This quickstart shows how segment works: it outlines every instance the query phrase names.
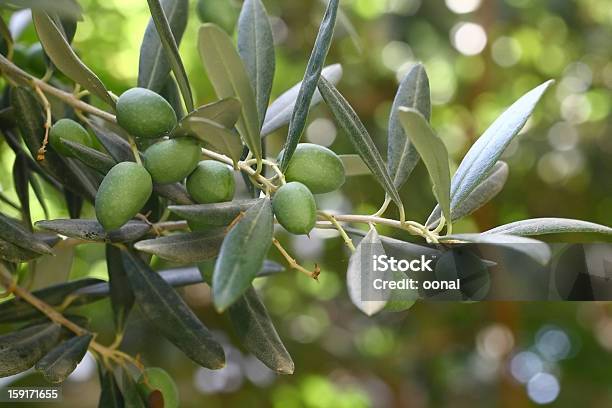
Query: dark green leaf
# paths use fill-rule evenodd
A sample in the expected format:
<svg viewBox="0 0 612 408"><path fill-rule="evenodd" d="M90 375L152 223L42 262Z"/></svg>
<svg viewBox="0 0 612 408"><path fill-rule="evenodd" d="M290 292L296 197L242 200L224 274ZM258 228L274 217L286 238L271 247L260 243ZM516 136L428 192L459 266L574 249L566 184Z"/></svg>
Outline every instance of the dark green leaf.
<svg viewBox="0 0 612 408"><path fill-rule="evenodd" d="M35 11L32 14L33 21L40 41L43 46L46 53L56 67L72 80L78 83L93 94L97 96L114 109L115 102L108 92L104 85L100 80L79 58L72 49L53 20L45 12Z"/></svg>
<svg viewBox="0 0 612 408"><path fill-rule="evenodd" d="M29 261L37 258L41 256L40 254L17 246L7 241L0 239L0 259L3 259L9 262L18 263Z"/></svg>
<svg viewBox="0 0 612 408"><path fill-rule="evenodd" d="M411 108L419 112L428 122L431 114L431 107L429 81L423 65L417 63L403 79L396 93L389 118L388 129L388 141L387 168L395 186L399 191L419 161L419 155L407 136L405 130L400 122L399 113L399 108L403 106Z"/></svg>
<svg viewBox="0 0 612 408"><path fill-rule="evenodd" d="M6 216L0 213L0 238L30 251L41 254L52 254L51 248L44 242L29 231L25 229L23 225L16 220Z"/></svg>
<svg viewBox="0 0 612 408"><path fill-rule="evenodd" d="M81 213L83 205L83 199L79 196L74 194L67 189L64 193L64 197L70 218L72 219L76 219L80 218Z"/></svg>
<svg viewBox="0 0 612 408"><path fill-rule="evenodd" d="M175 234L154 239L140 241L135 244L135 249L147 253L159 256L160 258L177 263L193 263L215 258L218 254L225 235L224 230L211 232L196 232Z"/></svg>
<svg viewBox="0 0 612 408"><path fill-rule="evenodd" d="M304 76L296 101L289 125L288 135L283 147L284 153L280 165L281 170L285 171L302 135L306 122L312 98L317 87L320 79L323 66L332 41L337 12L339 4L339 0L329 0L328 4L315 41L306 69Z"/></svg>
<svg viewBox="0 0 612 408"><path fill-rule="evenodd" d="M500 116L493 123L468 151L452 179L451 192L452 207L458 206L468 195L488 174L508 145L524 126L541 97L554 81L547 81L524 95L510 107Z"/></svg>
<svg viewBox="0 0 612 408"><path fill-rule="evenodd" d="M88 278L53 285L34 291L32 294L46 303L52 306L59 306L69 296L79 289L103 282L101 279ZM6 302L0 303L0 323L14 322L41 316L40 311L25 301L18 298L14 298ZM73 305L81 304L76 300Z"/></svg>
<svg viewBox="0 0 612 408"><path fill-rule="evenodd" d="M266 198L260 200L246 211L243 216L228 234L221 247L220 253L215 265L212 282L213 300L217 310L222 311L232 304L249 288L251 283L263 265L265 257L272 243L274 219L270 200Z"/></svg>
<svg viewBox="0 0 612 408"><path fill-rule="evenodd" d="M185 109L181 98L180 91L176 82L172 76L169 76L167 79L163 88L161 91L160 95L166 99L172 107L175 112L178 119L182 119L185 115Z"/></svg>
<svg viewBox="0 0 612 408"><path fill-rule="evenodd" d="M523 220L503 225L484 232L483 234L503 234L523 236L569 233L592 233L608 235L612 235L612 228L598 224L580 220L561 218L536 218L532 219Z"/></svg>
<svg viewBox="0 0 612 408"><path fill-rule="evenodd" d="M366 129L361 121L350 105L334 86L322 77L319 82L319 89L327 105L328 105L338 124L349 137L352 144L359 155L363 160L377 180L383 187L399 208L403 210L403 206L399 194L392 181L386 169L384 162Z"/></svg>
<svg viewBox="0 0 612 408"><path fill-rule="evenodd" d="M177 82L188 111L192 111L194 107L193 104L193 99L189 83L185 69L178 50L177 42L174 36L167 16L159 0L147 0L152 18L167 59ZM188 2L184 1L185 5Z"/></svg>
<svg viewBox="0 0 612 408"><path fill-rule="evenodd" d="M261 159L262 155L260 135L260 124L254 92L244 65L232 43L231 39L228 34L216 25L206 23L199 28L198 45L200 56L218 98L238 97L242 105L241 115L236 126L245 143L257 159Z"/></svg>
<svg viewBox="0 0 612 408"><path fill-rule="evenodd" d="M30 8L36 11L41 11L51 13L56 13L61 16L78 20L82 20L82 9L76 0L55 0L51 1L47 0L0 0L0 7L11 7L19 9L26 9Z"/></svg>
<svg viewBox="0 0 612 408"><path fill-rule="evenodd" d="M64 139L62 142L65 147L80 161L84 164L102 174L106 174L116 163L114 159L108 155L97 150L73 141Z"/></svg>
<svg viewBox="0 0 612 408"><path fill-rule="evenodd" d="M90 334L80 336L76 336L57 346L49 352L40 360L36 364L35 368L42 373L46 380L52 383L61 383L72 373L78 364L84 357L88 349L90 343L94 335Z"/></svg>
<svg viewBox="0 0 612 408"><path fill-rule="evenodd" d="M275 69L275 57L272 31L266 10L261 0L245 0L242 7L238 22L238 51L243 62L253 89L260 120L260 128L263 123L270 97Z"/></svg>
<svg viewBox="0 0 612 408"><path fill-rule="evenodd" d="M162 90L167 83L171 69L170 63L161 42L153 19L150 19L146 29L140 50L138 81L138 86L149 89L160 94ZM189 8L189 4L188 0L161 0L161 6L168 20L176 44L180 44L187 23Z"/></svg>
<svg viewBox="0 0 612 408"><path fill-rule="evenodd" d="M122 375L123 381L123 394L125 401L126 407L131 408L147 408L140 394L138 387L136 383L129 372L125 370Z"/></svg>
<svg viewBox="0 0 612 408"><path fill-rule="evenodd" d="M289 122L296 103L297 97L301 88L302 82L299 82L275 99L272 104L268 107L261 133L262 137L266 136L275 131ZM324 67L321 73L322 76L335 85L339 82L342 76L342 67L339 63ZM311 101L310 107L313 107L322 101L322 97L319 91L316 89Z"/></svg>
<svg viewBox="0 0 612 408"><path fill-rule="evenodd" d="M134 156L128 141L119 134L120 131L117 127L109 128L109 124L103 124L97 120L90 120L89 124L99 142L117 163L127 161L134 161Z"/></svg>
<svg viewBox="0 0 612 408"><path fill-rule="evenodd" d="M18 197L21 207L21 211L24 223L30 228L32 223L31 216L29 194L29 185L30 171L25 154L21 153L16 155L13 167L13 179L14 187Z"/></svg>
<svg viewBox="0 0 612 408"><path fill-rule="evenodd" d="M155 272L136 255L127 251L124 260L126 269L130 283L143 316L153 324L163 336L184 352L187 356L199 365L212 369L223 368L225 359L223 349L214 339L209 331L198 319L181 297Z"/></svg>
<svg viewBox="0 0 612 408"><path fill-rule="evenodd" d="M106 245L106 259L109 281L108 286L111 299L111 303L116 330L116 332L121 332L125 325L128 316L134 304L134 295L129 283L123 260L123 251L112 245Z"/></svg>
<svg viewBox="0 0 612 408"><path fill-rule="evenodd" d="M123 396L119 388L115 378L113 372L109 370L105 370L100 373L101 383L100 385L101 389L100 400L99 398L98 408L123 408L125 405Z"/></svg>
<svg viewBox="0 0 612 408"><path fill-rule="evenodd" d="M153 189L155 193L161 196L166 198L175 203L181 205L190 205L195 203L187 191L184 185L180 183L171 183L169 184L154 184Z"/></svg>
<svg viewBox="0 0 612 408"><path fill-rule="evenodd" d="M51 323L33 325L15 332L0 336L0 377L5 377L22 372L30 368L59 342L62 331L61 326Z"/></svg>
<svg viewBox="0 0 612 408"><path fill-rule="evenodd" d="M450 186L451 182L448 152L444 143L434 132L429 125L426 119L418 111L411 108L399 107L399 119L408 137L424 162L432 181L434 192L449 226L452 222L450 200Z"/></svg>
<svg viewBox="0 0 612 408"><path fill-rule="evenodd" d="M111 242L115 243L122 242L130 242L138 239L148 233L151 229L150 225L141 221L130 221L117 230L109 232L105 231L101 224L97 220L91 219L58 219L54 220L46 220L35 222L36 227L52 231L65 236L95 242Z"/></svg>
<svg viewBox="0 0 612 408"><path fill-rule="evenodd" d="M228 310L230 319L235 330L242 344L261 361L271 369L280 374L292 374L294 371L294 364L282 341L278 335L265 307L254 288L250 287Z"/></svg>
<svg viewBox="0 0 612 408"><path fill-rule="evenodd" d="M228 202L209 204L182 205L180 206L169 206L168 209L173 213L186 220L195 222L199 224L204 224L214 226L227 226L242 212L246 211L252 206L260 200L252 199L250 200L237 200Z"/></svg>

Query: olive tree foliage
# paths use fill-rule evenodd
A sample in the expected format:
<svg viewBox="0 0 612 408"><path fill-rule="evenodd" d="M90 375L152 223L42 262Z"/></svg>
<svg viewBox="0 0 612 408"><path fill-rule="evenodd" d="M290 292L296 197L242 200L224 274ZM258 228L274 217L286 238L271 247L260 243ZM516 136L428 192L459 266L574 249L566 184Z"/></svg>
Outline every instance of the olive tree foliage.
<svg viewBox="0 0 612 408"><path fill-rule="evenodd" d="M292 374L295 366L252 282L281 272L285 267L267 259L269 252L278 250L289 266L316 280L320 269L309 270L297 263L274 236L276 222L292 233L307 233L314 228L336 228L352 255L347 272L347 288L356 307L367 314L407 310L415 302L390 298L368 303L359 297L360 261L364 252L395 250L407 255L447 251L451 243L478 242L514 244L539 242L526 236L574 232L612 234L611 228L579 220L547 218L518 221L480 234L452 235L452 223L482 207L503 188L509 168L499 157L523 127L552 81L547 81L525 94L504 112L474 144L452 176L445 142L430 125L431 107L428 76L423 66L416 63L400 83L389 118L386 161L350 104L336 88L342 73L341 65L324 66L332 42L339 1L329 0L302 81L269 103L276 64L269 17L261 0L245 0L237 24L237 44L228 32L214 24L205 22L198 31L198 49L204 69L219 99L197 108L178 48L188 20L188 0L148 0L151 18L142 41L137 91L117 97L79 57L71 44L83 11L75 1L13 0L0 3L11 10L31 7L34 26L44 53L43 73L19 64L18 48L5 21L0 20L1 42L0 71L5 82L0 109L0 136L14 152L13 178L18 204L2 195L0 199L20 213L20 219L0 213L0 280L8 299L0 304L0 323L14 323L15 330L0 337L0 376L8 376L35 367L52 383L64 381L88 349L99 359L102 389L100 406L153 405L160 399L175 400L167 388L147 389L148 378L133 381L144 369L140 361L120 350L121 338L135 304L158 332L200 366L219 370L225 363L224 349L174 288L204 281L211 286L214 306L218 313L226 313L242 345L271 369L282 374ZM109 282L90 278L60 283L30 292L19 283L35 268L37 258L54 254L54 246L63 241L99 243L105 247ZM386 200L375 215L335 214L316 208L311 190L319 192L324 184L339 188L346 176L372 176L386 192ZM311 105L323 102L354 148L354 154L338 156L324 148L304 148L300 142ZM427 169L438 205L424 224L407 219L399 192L420 159ZM109 346L97 342L85 318L74 314L73 308L110 297L118 341ZM41 182L63 194L70 218L32 222L28 190L32 188L42 207L46 208ZM287 136L278 162L266 156L265 137L288 124ZM378 235L376 225L384 225L411 233L436 249ZM150 265L152 255L181 266L213 261L214 268L155 271ZM233 198L233 173L241 174L251 197ZM79 218L84 201L96 205L97 219ZM311 170L321 167L337 169L322 175L336 180L313 180ZM352 243L364 233L344 227L361 223L371 228L358 245ZM148 135L149 128L162 117L166 128ZM399 220L383 216L391 202L396 207ZM53 125L66 117L74 122L63 131ZM531 254L545 262L549 252ZM165 167L169 161L185 171Z"/></svg>

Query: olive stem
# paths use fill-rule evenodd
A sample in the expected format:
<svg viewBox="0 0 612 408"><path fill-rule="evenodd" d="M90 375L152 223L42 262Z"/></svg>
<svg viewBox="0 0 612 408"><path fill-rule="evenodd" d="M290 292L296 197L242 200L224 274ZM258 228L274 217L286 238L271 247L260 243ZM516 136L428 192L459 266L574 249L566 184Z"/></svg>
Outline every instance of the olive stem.
<svg viewBox="0 0 612 408"><path fill-rule="evenodd" d="M274 245L283 256L289 264L290 268L295 269L306 274L307 275L317 281L320 274L320 270L319 266L315 264L315 267L313 271L310 271L302 266L292 257L289 254L276 238L273 238L272 241Z"/></svg>
<svg viewBox="0 0 612 408"><path fill-rule="evenodd" d="M128 139L132 153L137 164L142 165L142 163L138 149L137 145L134 139L131 135L128 135Z"/></svg>
<svg viewBox="0 0 612 408"><path fill-rule="evenodd" d="M11 274L1 262L0 265L0 284L6 288L7 292L11 293L25 301L37 309L55 323L64 327L78 335L84 335L90 333L85 329L67 319L59 312L45 302L41 300L25 289L16 284ZM105 358L114 360L121 365L128 361L140 368L141 364L132 357L120 351L110 349L95 341L95 339L90 342L89 348L96 352Z"/></svg>
<svg viewBox="0 0 612 408"><path fill-rule="evenodd" d="M355 252L355 248L351 238L348 235L341 225L336 219L334 215L327 213L323 211L318 211L318 213L330 221L333 225L338 231L343 239L347 247L353 252Z"/></svg>
<svg viewBox="0 0 612 408"><path fill-rule="evenodd" d="M382 216L388 207L391 202L391 199L387 196L386 195L385 200L381 207L377 212L373 214L373 216L378 217Z"/></svg>
<svg viewBox="0 0 612 408"><path fill-rule="evenodd" d="M265 177L260 174L257 174L255 170L248 165L248 161L239 161L237 164L240 170L255 178L257 182L265 186L272 191L275 191L277 187L271 183ZM202 147L202 153L206 156L229 165L233 165L232 159L224 155Z"/></svg>
<svg viewBox="0 0 612 408"><path fill-rule="evenodd" d="M45 134L43 139L42 144L37 153L37 161L43 161L45 158L46 149L48 142L49 135L49 131L51 127L52 121L51 106L48 100L45 95L42 91L40 87L35 84L34 83L33 87L36 93L40 99L42 103L45 113L45 117L46 117L44 125Z"/></svg>

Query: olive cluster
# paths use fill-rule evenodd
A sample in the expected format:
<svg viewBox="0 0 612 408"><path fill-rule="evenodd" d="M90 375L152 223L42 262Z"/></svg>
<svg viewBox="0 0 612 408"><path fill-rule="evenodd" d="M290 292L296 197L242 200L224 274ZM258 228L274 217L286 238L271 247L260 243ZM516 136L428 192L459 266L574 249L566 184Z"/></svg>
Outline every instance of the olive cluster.
<svg viewBox="0 0 612 408"><path fill-rule="evenodd" d="M141 140L157 140L143 152L142 165L135 162L122 162L115 165L105 176L98 190L95 201L96 217L107 231L118 229L136 215L149 199L153 190L153 184L164 184L185 181L187 191L197 203L206 204L232 201L235 191L235 181L232 169L226 164L212 160L201 160L202 155L201 146L197 140L189 136L166 138L177 125L177 117L171 106L164 98L152 91L141 88L132 88L118 97L116 109L118 124L130 134ZM316 204L313 194L327 193L338 189L345 182L345 169L339 157L329 149L318 145L302 143L297 148L284 174L285 180L274 193L272 204L278 222L288 231L294 234L308 234L316 224ZM61 119L54 124L50 132L49 142L55 151L68 156L73 154L63 143L67 140L93 148L94 144L88 132L78 123L70 119ZM206 225L189 224L192 230L207 229Z"/></svg>

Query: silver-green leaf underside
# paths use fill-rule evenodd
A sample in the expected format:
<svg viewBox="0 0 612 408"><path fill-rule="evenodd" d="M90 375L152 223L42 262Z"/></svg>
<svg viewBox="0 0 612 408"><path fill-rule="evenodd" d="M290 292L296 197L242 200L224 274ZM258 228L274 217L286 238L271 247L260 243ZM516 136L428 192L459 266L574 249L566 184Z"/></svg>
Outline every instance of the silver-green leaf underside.
<svg viewBox="0 0 612 408"><path fill-rule="evenodd" d="M212 232L197 232L183 233L160 237L158 238L140 241L135 244L135 249L147 253L152 254L169 261L177 263L194 263L214 258L219 252L225 234L223 230Z"/></svg>
<svg viewBox="0 0 612 408"><path fill-rule="evenodd" d="M55 13L60 16L70 18L76 20L82 20L82 8L76 0L51 0L53 1L45 0L0 0L0 7L8 7L18 9L33 9L31 10L51 13Z"/></svg>
<svg viewBox="0 0 612 408"><path fill-rule="evenodd" d="M55 384L63 382L75 369L80 361L84 358L93 335L89 334L76 336L55 347L40 360L35 365L36 370L40 371L47 381Z"/></svg>
<svg viewBox="0 0 612 408"><path fill-rule="evenodd" d="M602 225L590 222L580 220L561 218L536 218L532 219L523 220L503 225L484 232L483 234L502 234L526 236L552 234L575 233L591 233L607 235L612 235L612 228Z"/></svg>
<svg viewBox="0 0 612 408"><path fill-rule="evenodd" d="M228 34L216 25L212 24L205 24L200 27L198 39L198 46L201 59L214 89L219 98L237 97L242 105L242 110L236 126L245 143L256 158L262 160L261 140L259 132L260 122L254 92L244 65Z"/></svg>

